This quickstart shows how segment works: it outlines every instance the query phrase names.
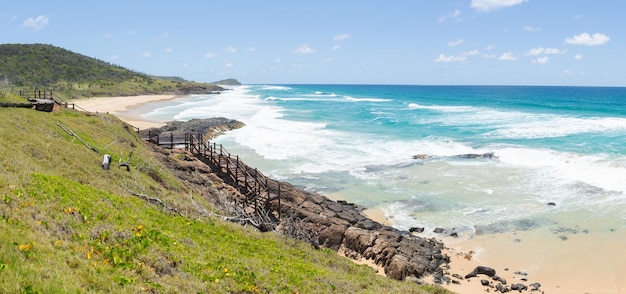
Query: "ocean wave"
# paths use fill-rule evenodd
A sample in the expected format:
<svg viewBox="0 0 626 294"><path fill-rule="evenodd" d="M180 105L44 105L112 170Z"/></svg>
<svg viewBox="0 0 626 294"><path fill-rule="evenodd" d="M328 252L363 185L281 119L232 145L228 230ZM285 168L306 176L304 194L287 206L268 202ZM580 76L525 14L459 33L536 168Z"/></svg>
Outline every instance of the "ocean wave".
<svg viewBox="0 0 626 294"><path fill-rule="evenodd" d="M286 91L291 90L291 88L286 86L281 86L269 85L265 85L260 89L265 90L279 90Z"/></svg>
<svg viewBox="0 0 626 294"><path fill-rule="evenodd" d="M444 112L466 112L475 111L476 109L475 107L469 106L448 106L434 105L428 106L422 105L415 103L409 103L408 106L409 109L422 109L439 111Z"/></svg>
<svg viewBox="0 0 626 294"><path fill-rule="evenodd" d="M339 99L327 98L315 98L295 97L277 97L271 96L264 99L267 101L305 101L322 102L326 102L331 101L336 102L340 101Z"/></svg>
<svg viewBox="0 0 626 294"><path fill-rule="evenodd" d="M550 117L534 117L530 116L526 122L512 122L498 126L498 129L485 133L483 136L490 138L523 139L552 138L584 133L601 133L626 131L626 119L610 117L608 118L585 118L563 117L552 116Z"/></svg>
<svg viewBox="0 0 626 294"><path fill-rule="evenodd" d="M376 98L356 98L349 96L345 96L344 100L351 102L385 102L394 101L390 99Z"/></svg>

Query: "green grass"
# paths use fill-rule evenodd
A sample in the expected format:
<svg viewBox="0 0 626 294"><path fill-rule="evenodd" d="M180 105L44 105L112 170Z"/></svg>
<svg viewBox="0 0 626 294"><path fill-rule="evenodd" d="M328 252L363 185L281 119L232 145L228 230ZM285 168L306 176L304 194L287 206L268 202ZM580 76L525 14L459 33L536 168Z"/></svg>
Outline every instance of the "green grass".
<svg viewBox="0 0 626 294"><path fill-rule="evenodd" d="M357 265L328 249L316 250L308 245L270 233L261 233L213 218L202 217L189 200L187 188L153 157L134 132L114 117L107 115L92 116L68 110L50 114L27 109L0 108L0 243L0 289L6 293L134 293L145 292L168 293L447 293L441 288L396 281L378 275L369 267ZM108 172L101 168L102 155L86 147L75 137L68 135L57 123L70 129L89 145L112 155L115 164L121 156L124 161L132 150L130 173L114 164ZM129 190L159 198L182 213L177 216L129 194ZM197 205L212 209L208 199L194 194Z"/></svg>

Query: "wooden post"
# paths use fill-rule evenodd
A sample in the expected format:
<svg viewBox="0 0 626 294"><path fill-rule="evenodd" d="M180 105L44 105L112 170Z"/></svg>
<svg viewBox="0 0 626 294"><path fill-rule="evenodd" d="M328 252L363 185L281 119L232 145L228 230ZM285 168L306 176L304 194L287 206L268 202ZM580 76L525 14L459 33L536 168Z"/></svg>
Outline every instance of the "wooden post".
<svg viewBox="0 0 626 294"><path fill-rule="evenodd" d="M230 160L226 159L226 168L227 174L230 174L229 165L229 161Z"/></svg>
<svg viewBox="0 0 626 294"><path fill-rule="evenodd" d="M278 215L279 221L281 218L281 187L279 182L278 184Z"/></svg>
<svg viewBox="0 0 626 294"><path fill-rule="evenodd" d="M239 179L238 175L239 171L239 155L237 155L236 158L235 176L235 177L237 185L237 189L239 189Z"/></svg>
<svg viewBox="0 0 626 294"><path fill-rule="evenodd" d="M173 133L170 133L170 149L173 149L174 145L174 140Z"/></svg>

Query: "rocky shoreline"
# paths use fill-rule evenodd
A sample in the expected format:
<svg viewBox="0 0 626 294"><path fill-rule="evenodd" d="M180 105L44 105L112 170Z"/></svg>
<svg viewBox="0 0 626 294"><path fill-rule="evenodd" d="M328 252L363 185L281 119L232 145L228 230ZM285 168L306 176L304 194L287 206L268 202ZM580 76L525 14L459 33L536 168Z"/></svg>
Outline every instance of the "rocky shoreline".
<svg viewBox="0 0 626 294"><path fill-rule="evenodd" d="M525 291L539 291L540 284L536 283L529 286L518 284L508 285L506 280L497 276L494 270L487 267L480 267L464 276L449 273L450 257L444 253L445 245L437 239L418 236L420 230L413 232L403 231L382 224L365 216L363 212L366 208L344 201L334 201L322 195L305 191L286 182L281 182L281 218L276 227L282 234L309 242L314 246L328 248L354 260L366 260L382 269L385 275L393 279L414 281L419 283L456 284L474 282L472 278L482 275L493 280L480 279L485 291L507 292L512 290ZM213 169L186 151L179 149L170 150L152 146L155 156L169 168L184 182L215 203L243 197ZM216 134L244 126L239 122L222 118L194 120L187 123L177 122L169 123L159 131L168 132L202 131L213 138ZM280 181L270 180L276 184Z"/></svg>

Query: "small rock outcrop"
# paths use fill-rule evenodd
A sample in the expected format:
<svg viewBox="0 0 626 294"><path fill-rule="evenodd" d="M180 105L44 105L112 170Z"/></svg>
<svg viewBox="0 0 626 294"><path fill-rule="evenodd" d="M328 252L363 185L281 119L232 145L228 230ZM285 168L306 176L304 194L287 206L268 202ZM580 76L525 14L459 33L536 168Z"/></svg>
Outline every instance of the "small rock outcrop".
<svg viewBox="0 0 626 294"><path fill-rule="evenodd" d="M434 239L429 239L412 235L408 232L385 226L363 215L364 208L344 201L333 201L321 195L306 192L296 188L287 183L281 183L281 187L286 187L283 196L282 209L283 213L299 219L303 230L307 232L320 246L329 248L341 252L350 258L371 260L384 269L386 275L394 279L402 280L408 277L420 278L433 274L436 280L443 278L443 266L449 262L449 257L442 254L443 243Z"/></svg>
<svg viewBox="0 0 626 294"><path fill-rule="evenodd" d="M140 133L143 136L147 136L149 132L163 136L168 136L173 133L176 136L181 136L187 133L200 133L205 136L206 139L211 139L225 132L243 127L245 124L236 120L219 117L218 118L192 119L188 121L175 121L167 122L166 125L160 128L155 128L147 130L141 130Z"/></svg>

